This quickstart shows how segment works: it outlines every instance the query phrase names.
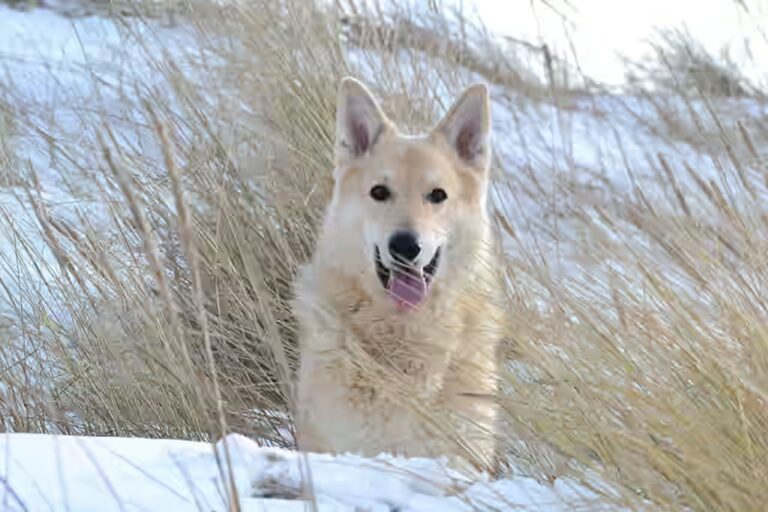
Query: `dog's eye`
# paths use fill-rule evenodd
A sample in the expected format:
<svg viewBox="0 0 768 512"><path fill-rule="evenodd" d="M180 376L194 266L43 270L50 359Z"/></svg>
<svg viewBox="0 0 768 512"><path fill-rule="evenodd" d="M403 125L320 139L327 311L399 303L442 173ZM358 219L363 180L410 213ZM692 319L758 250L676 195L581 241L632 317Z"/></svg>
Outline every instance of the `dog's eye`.
<svg viewBox="0 0 768 512"><path fill-rule="evenodd" d="M375 200L380 202L388 199L391 195L391 191L387 186L383 185L375 185L370 191L370 196Z"/></svg>
<svg viewBox="0 0 768 512"><path fill-rule="evenodd" d="M434 204L438 204L443 202L448 198L447 194L444 189L440 188L434 188L427 196L427 200Z"/></svg>

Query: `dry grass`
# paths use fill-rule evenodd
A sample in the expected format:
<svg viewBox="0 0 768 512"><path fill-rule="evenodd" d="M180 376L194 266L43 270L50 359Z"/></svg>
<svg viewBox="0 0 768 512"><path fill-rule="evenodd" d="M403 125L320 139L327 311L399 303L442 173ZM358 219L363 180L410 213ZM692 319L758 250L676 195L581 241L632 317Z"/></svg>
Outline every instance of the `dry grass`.
<svg viewBox="0 0 768 512"><path fill-rule="evenodd" d="M661 30L651 42L653 55L645 62L636 62L629 65L628 77L629 81L641 86L651 86L661 92L670 94L694 94L703 93L711 97L743 97L756 94L759 90L740 72L739 65L731 58L729 48L723 48L719 55L713 55L687 32L682 30Z"/></svg>
<svg viewBox="0 0 768 512"><path fill-rule="evenodd" d="M654 119L646 120L648 128L667 137L695 146L699 152L723 154L723 134L719 125L750 117L748 110L754 107L754 101L765 101L765 94L760 84L747 77L740 65L732 58L730 47L723 47L718 54L711 53L687 31L669 29L660 31L650 40L648 57L639 61L626 61L626 77L634 94L644 97L655 111ZM751 119L759 122L751 130L754 137L763 142L763 120Z"/></svg>
<svg viewBox="0 0 768 512"><path fill-rule="evenodd" d="M372 77L388 113L414 130L429 125L446 106L441 102L472 78L495 83L509 102L549 101L557 106L564 92L543 84L491 46L481 31L469 31L445 44L432 44L429 31L455 21L454 15L408 20L414 38L396 37L399 17L367 12L352 3L329 11L305 2L263 0L244 7L211 10L183 46L159 56L148 48L154 81L98 81L99 102L72 106L82 124L74 130L49 120L46 104L21 104L8 88L0 102L0 183L6 186L0 211L3 239L0 324L0 426L8 430L212 439L229 428L274 444L288 444L278 430L290 428L291 378L296 359L292 319L287 303L293 273L312 249L315 223L329 194L335 92L339 78L349 73ZM598 489L607 504L658 510L762 510L768 497L768 411L767 248L765 156L746 128L717 123L714 177L681 162L656 157L626 165L632 179L627 190L588 194L555 159L524 172L499 159L495 187L509 201L498 205L496 218L507 247L509 365L504 396L510 462L539 476L570 476ZM537 223L525 225L510 205L527 200L543 213ZM141 46L154 36L124 23L122 37ZM29 160L15 146L23 142L47 157ZM632 172L640 164L658 173L649 179ZM112 98L121 106L119 118L102 106ZM512 144L512 134L500 132L496 145Z"/></svg>

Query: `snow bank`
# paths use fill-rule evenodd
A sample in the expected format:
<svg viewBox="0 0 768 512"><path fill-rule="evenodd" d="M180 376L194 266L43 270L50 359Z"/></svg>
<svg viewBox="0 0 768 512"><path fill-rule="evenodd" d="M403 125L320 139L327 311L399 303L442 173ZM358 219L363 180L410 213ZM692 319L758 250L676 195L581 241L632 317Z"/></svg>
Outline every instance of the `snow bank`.
<svg viewBox="0 0 768 512"><path fill-rule="evenodd" d="M227 444L232 462L232 472L243 511L278 512L304 511L311 502L303 496L314 496L319 511L401 511L530 510L544 511L571 510L586 505L595 498L562 481L548 487L526 478L493 481L485 480L470 481L443 468L439 461L427 459L403 459L383 455L371 460L355 456L305 455L287 450L259 447L255 442L235 433L217 443L218 454L223 455L223 442ZM212 446L201 442L123 438L56 436L36 434L4 434L0 439L0 508L4 511L70 511L85 512L170 510L175 511L226 511L226 486Z"/></svg>

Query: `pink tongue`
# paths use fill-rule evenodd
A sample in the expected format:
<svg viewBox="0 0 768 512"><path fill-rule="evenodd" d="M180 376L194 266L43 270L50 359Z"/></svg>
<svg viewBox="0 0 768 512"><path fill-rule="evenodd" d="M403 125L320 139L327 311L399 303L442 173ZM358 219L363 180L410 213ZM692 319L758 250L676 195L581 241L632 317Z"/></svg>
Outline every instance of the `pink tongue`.
<svg viewBox="0 0 768 512"><path fill-rule="evenodd" d="M423 277L410 274L403 274L394 272L389 284L389 290L398 307L402 309L414 309L422 303L427 294L427 284Z"/></svg>

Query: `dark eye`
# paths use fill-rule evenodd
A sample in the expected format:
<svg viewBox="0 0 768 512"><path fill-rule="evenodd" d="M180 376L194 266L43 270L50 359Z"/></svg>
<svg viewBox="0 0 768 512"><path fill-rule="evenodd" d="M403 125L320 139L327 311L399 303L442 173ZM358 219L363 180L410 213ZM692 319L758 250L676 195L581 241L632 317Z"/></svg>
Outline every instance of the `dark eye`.
<svg viewBox="0 0 768 512"><path fill-rule="evenodd" d="M391 195L391 191L387 186L383 185L375 185L370 191L370 196L375 200L380 202L388 199Z"/></svg>
<svg viewBox="0 0 768 512"><path fill-rule="evenodd" d="M427 196L427 200L434 204L438 204L443 202L448 198L447 194L444 189L440 188L434 188Z"/></svg>

